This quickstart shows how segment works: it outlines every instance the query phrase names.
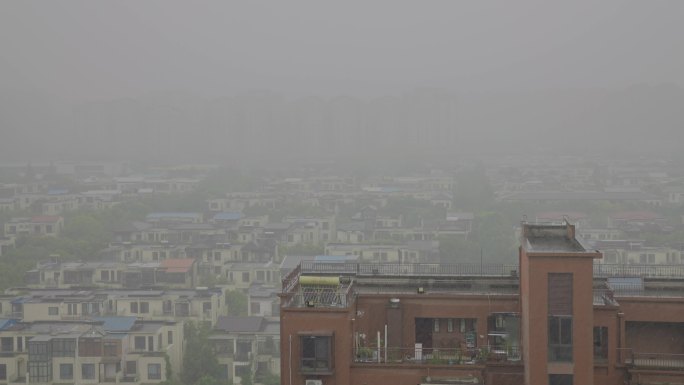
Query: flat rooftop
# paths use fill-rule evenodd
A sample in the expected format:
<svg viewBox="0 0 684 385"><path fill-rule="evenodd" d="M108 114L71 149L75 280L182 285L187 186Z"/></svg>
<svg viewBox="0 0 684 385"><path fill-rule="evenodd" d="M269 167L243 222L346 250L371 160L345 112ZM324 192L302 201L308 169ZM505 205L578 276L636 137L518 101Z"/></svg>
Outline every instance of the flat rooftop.
<svg viewBox="0 0 684 385"><path fill-rule="evenodd" d="M584 247L574 236L570 237L570 233L574 233L574 229L570 228L568 224L557 225L553 224L530 224L524 223L523 228L524 243L526 250L533 252L554 252L558 253L573 252L587 252Z"/></svg>

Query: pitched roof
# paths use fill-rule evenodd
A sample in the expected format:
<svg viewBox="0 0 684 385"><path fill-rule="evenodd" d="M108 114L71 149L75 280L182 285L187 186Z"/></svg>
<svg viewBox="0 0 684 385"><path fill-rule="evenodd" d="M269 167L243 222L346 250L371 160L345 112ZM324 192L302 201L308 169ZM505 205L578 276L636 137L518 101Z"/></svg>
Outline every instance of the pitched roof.
<svg viewBox="0 0 684 385"><path fill-rule="evenodd" d="M104 322L102 328L107 331L118 332L131 330L136 320L136 316L120 316L116 317L93 317L94 320Z"/></svg>
<svg viewBox="0 0 684 385"><path fill-rule="evenodd" d="M178 258L174 259L166 259L160 262L160 267L169 273L178 272L182 272L184 273L189 271L192 267L196 260L192 258Z"/></svg>
<svg viewBox="0 0 684 385"><path fill-rule="evenodd" d="M218 319L214 329L229 332L258 332L263 330L264 322L264 318L251 316L252 317L228 316L220 316Z"/></svg>
<svg viewBox="0 0 684 385"><path fill-rule="evenodd" d="M636 221L648 221L662 219L664 218L659 214L651 211L642 210L640 211L627 211L621 212L611 215L611 218L615 220Z"/></svg>
<svg viewBox="0 0 684 385"><path fill-rule="evenodd" d="M31 218L31 222L34 223L52 223L57 222L62 218L59 216L35 216Z"/></svg>
<svg viewBox="0 0 684 385"><path fill-rule="evenodd" d="M242 218L243 217L242 213L238 212L220 212L216 214L215 214L213 218L215 220L225 221L238 220Z"/></svg>

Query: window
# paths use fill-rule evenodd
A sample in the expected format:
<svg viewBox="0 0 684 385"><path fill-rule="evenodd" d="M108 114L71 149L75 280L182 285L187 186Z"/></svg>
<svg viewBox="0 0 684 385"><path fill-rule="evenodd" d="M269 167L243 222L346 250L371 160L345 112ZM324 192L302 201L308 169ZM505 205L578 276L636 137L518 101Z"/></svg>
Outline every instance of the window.
<svg viewBox="0 0 684 385"><path fill-rule="evenodd" d="M549 377L549 385L572 385L573 383L573 375L569 374L550 374Z"/></svg>
<svg viewBox="0 0 684 385"><path fill-rule="evenodd" d="M0 380L7 380L7 373L6 364L0 364Z"/></svg>
<svg viewBox="0 0 684 385"><path fill-rule="evenodd" d="M572 362L573 349L572 340L572 322L573 278L571 273L549 273L548 278L548 357L549 361Z"/></svg>
<svg viewBox="0 0 684 385"><path fill-rule="evenodd" d="M170 300L165 300L162 305L163 305L163 311L164 315L171 314L173 314L173 308L172 301Z"/></svg>
<svg viewBox="0 0 684 385"><path fill-rule="evenodd" d="M106 357L114 357L118 356L119 352L119 346L117 342L113 341L105 341L103 344L103 355Z"/></svg>
<svg viewBox="0 0 684 385"><path fill-rule="evenodd" d="M81 378L84 379L95 379L95 364L90 363L86 363L81 365Z"/></svg>
<svg viewBox="0 0 684 385"><path fill-rule="evenodd" d="M211 312L212 308L212 303L210 302L203 302L202 307L202 309L204 313L208 313Z"/></svg>
<svg viewBox="0 0 684 385"><path fill-rule="evenodd" d="M148 364L147 369L148 369L148 373L147 374L148 380L160 380L161 378L161 364L156 363L154 364Z"/></svg>
<svg viewBox="0 0 684 385"><path fill-rule="evenodd" d="M258 315L260 312L260 303L258 302L251 302L250 305L250 311L251 315Z"/></svg>
<svg viewBox="0 0 684 385"><path fill-rule="evenodd" d="M149 303L147 302L140 302L140 313L147 314L145 313L149 313Z"/></svg>
<svg viewBox="0 0 684 385"><path fill-rule="evenodd" d="M50 362L37 362L29 361L28 366L28 372L31 382L48 383L52 381L52 371L51 373L52 366Z"/></svg>
<svg viewBox="0 0 684 385"><path fill-rule="evenodd" d="M505 328L505 319L502 314L497 314L495 318L495 326L497 330L500 330Z"/></svg>
<svg viewBox="0 0 684 385"><path fill-rule="evenodd" d="M102 346L103 346L101 338L81 338L79 341L79 355L85 357L100 357L102 354Z"/></svg>
<svg viewBox="0 0 684 385"><path fill-rule="evenodd" d="M130 312L136 314L138 313L138 303L136 302L131 302L130 305Z"/></svg>
<svg viewBox="0 0 684 385"><path fill-rule="evenodd" d="M57 307L48 307L48 315L53 316L58 315L59 313L59 308Z"/></svg>
<svg viewBox="0 0 684 385"><path fill-rule="evenodd" d="M452 331L453 333L453 328L454 320L450 318L450 319L447 320L447 332L451 333Z"/></svg>
<svg viewBox="0 0 684 385"><path fill-rule="evenodd" d="M50 358L47 342L32 342L30 341L28 345L29 351L29 361L38 362L47 362Z"/></svg>
<svg viewBox="0 0 684 385"><path fill-rule="evenodd" d="M137 362L135 361L126 361L125 366L125 371L127 375L130 375L137 374Z"/></svg>
<svg viewBox="0 0 684 385"><path fill-rule="evenodd" d="M134 340L134 347L136 351L145 350L146 345L145 342L146 340L144 336L136 336Z"/></svg>
<svg viewBox="0 0 684 385"><path fill-rule="evenodd" d="M217 251L215 251L214 254L214 260L216 261L220 261L221 259L221 252Z"/></svg>
<svg viewBox="0 0 684 385"><path fill-rule="evenodd" d="M238 365L240 366L235 366L235 375L242 378L242 377L249 376L249 375L251 371L251 367L248 365Z"/></svg>
<svg viewBox="0 0 684 385"><path fill-rule="evenodd" d="M105 270L101 271L101 278L100 276L101 281L109 281L109 271Z"/></svg>
<svg viewBox="0 0 684 385"><path fill-rule="evenodd" d="M433 322L433 331L435 332L439 332L440 330L440 320L438 319L434 319Z"/></svg>
<svg viewBox="0 0 684 385"><path fill-rule="evenodd" d="M3 352L13 352L14 350L14 341L13 337L4 337L0 338L0 351Z"/></svg>
<svg viewBox="0 0 684 385"><path fill-rule="evenodd" d="M572 317L566 316L549 316L549 320L548 331L549 335L548 346L549 361L553 361L572 362Z"/></svg>
<svg viewBox="0 0 684 385"><path fill-rule="evenodd" d="M332 336L300 336L301 348L301 367L302 371L318 371L327 372L332 370Z"/></svg>
<svg viewBox="0 0 684 385"><path fill-rule="evenodd" d="M227 364L220 364L219 367L220 368L219 373L219 378L217 378L221 380L225 380L229 379L229 368Z"/></svg>
<svg viewBox="0 0 684 385"><path fill-rule="evenodd" d="M76 343L75 339L52 339L52 357L74 357L76 349Z"/></svg>
<svg viewBox="0 0 684 385"><path fill-rule="evenodd" d="M607 360L608 356L608 327L593 327L593 332L594 361L603 361Z"/></svg>
<svg viewBox="0 0 684 385"><path fill-rule="evenodd" d="M572 315L572 293L573 287L572 274L568 273L549 273L548 278L548 315L557 315L568 316Z"/></svg>
<svg viewBox="0 0 684 385"><path fill-rule="evenodd" d="M167 344L172 344L173 342L173 333L172 331L168 331L167 334Z"/></svg>
<svg viewBox="0 0 684 385"><path fill-rule="evenodd" d="M242 281L245 282L249 282L249 272L243 272L242 275Z"/></svg>
<svg viewBox="0 0 684 385"><path fill-rule="evenodd" d="M147 340L148 347L147 345L148 351L154 351L154 337L152 336L148 336L148 342Z"/></svg>
<svg viewBox="0 0 684 385"><path fill-rule="evenodd" d="M69 363L65 364L60 364L60 371L59 378L62 380L69 380L73 379L73 364L67 364Z"/></svg>

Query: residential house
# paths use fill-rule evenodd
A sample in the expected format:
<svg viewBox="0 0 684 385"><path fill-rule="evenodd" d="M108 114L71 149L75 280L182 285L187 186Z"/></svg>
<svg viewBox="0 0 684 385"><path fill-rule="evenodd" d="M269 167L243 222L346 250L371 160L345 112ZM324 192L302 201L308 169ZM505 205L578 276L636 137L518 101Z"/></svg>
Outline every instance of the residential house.
<svg viewBox="0 0 684 385"><path fill-rule="evenodd" d="M56 237L60 234L64 227L64 218L60 216L36 216L28 218L13 218L3 226L5 235L14 236L47 236Z"/></svg>
<svg viewBox="0 0 684 385"><path fill-rule="evenodd" d="M280 343L280 327L278 321L262 317L243 317L228 316L219 318L210 338L223 375L223 379L231 380L236 384L242 383L242 377L249 375L257 378L267 374L279 374L281 362Z"/></svg>

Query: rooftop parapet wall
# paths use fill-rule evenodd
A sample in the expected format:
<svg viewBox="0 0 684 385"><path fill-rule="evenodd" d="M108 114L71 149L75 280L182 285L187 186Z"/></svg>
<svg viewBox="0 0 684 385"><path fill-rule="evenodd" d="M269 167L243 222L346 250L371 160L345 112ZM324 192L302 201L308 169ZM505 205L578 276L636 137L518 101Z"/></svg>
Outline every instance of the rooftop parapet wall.
<svg viewBox="0 0 684 385"><path fill-rule="evenodd" d="M587 249L580 239L576 237L576 233L575 226L571 224L567 220L562 224L549 223L539 224L531 224L526 222L522 222L521 245L527 254L572 254L578 256L584 255L596 258L601 258L601 253L596 250Z"/></svg>

